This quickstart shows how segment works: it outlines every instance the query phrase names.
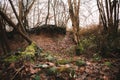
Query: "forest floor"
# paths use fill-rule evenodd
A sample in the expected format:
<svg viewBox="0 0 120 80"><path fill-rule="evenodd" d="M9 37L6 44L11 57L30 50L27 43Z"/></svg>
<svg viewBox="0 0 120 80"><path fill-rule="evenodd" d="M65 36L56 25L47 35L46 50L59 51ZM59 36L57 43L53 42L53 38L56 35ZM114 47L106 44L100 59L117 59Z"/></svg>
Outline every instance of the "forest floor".
<svg viewBox="0 0 120 80"><path fill-rule="evenodd" d="M63 55L61 54L67 53L65 52L71 48L71 47L75 46L75 44L72 38L72 34L71 36L69 32L65 35L57 34L53 35L45 34L41 34L36 36L34 35L31 36L32 40L36 42L38 44L36 45L40 45L38 46L42 48L46 51L49 51L53 53L57 53Z"/></svg>
<svg viewBox="0 0 120 80"><path fill-rule="evenodd" d="M22 62L11 63L12 64L6 65L3 63L0 64L0 80L9 80L7 79L13 80L52 80L120 80L120 59L118 58L109 58L95 57L93 56L97 53L93 53L92 51L87 51L89 52L79 55L81 56L76 56L75 53L75 43L73 42L72 35L71 36L69 32L65 35L54 35L54 36L46 34L34 35L32 35L30 36L33 41L40 47L44 50L44 56L45 54L47 55L47 59L50 59L48 60L42 60L38 58L34 61L37 61L33 63L29 63L29 61L23 64ZM46 73L43 72L39 74L40 77L38 77L38 73L40 71L46 66L47 67L48 63L50 67L51 66L53 67L49 69L52 70L52 74L50 74L45 71ZM15 46L24 46L27 44L23 43L16 43L19 45L13 45L14 41L13 44L11 41L11 45L14 49ZM44 66L43 68L39 67L39 69L33 68L36 64L41 64ZM56 67L58 69L59 67L59 75L57 72L57 75L55 71ZM29 76L30 76L33 75L34 79L26 78ZM68 68L72 68L73 69L69 72L66 71ZM50 60L54 57L56 61L58 62ZM19 77L21 76L23 77L18 79L17 77ZM32 74L30 74L28 76L28 72ZM25 66L24 69L23 69L23 65ZM23 74L22 71L20 70L24 70L23 71ZM21 74L20 75L20 76L17 75ZM24 75L26 74L27 76ZM32 69L31 67L32 65ZM64 70L65 68L66 70ZM11 76L11 79L10 78Z"/></svg>
<svg viewBox="0 0 120 80"><path fill-rule="evenodd" d="M88 66L84 66L80 68L79 68L78 72L81 72L79 73L78 74L78 78L77 76L76 80L117 80L116 76L119 74L117 74L120 69L119 66L120 68L120 59L107 58L103 58L97 61L98 60L94 61L93 59L93 55L96 54L91 52L93 51L88 51L88 53L80 55L81 56L76 56L75 53L75 44L72 38L72 35L68 32L65 36L63 35L57 35L53 36L49 35L45 35L41 34L43 35L34 36L34 35L30 37L34 40L32 41L34 41L41 47L46 51L50 51L50 52L54 57L54 55L56 56L57 54L57 59L67 59L74 58L72 59L76 60L80 59L85 61L87 65ZM109 65L109 61L112 65L111 66ZM108 61L108 65L106 64Z"/></svg>

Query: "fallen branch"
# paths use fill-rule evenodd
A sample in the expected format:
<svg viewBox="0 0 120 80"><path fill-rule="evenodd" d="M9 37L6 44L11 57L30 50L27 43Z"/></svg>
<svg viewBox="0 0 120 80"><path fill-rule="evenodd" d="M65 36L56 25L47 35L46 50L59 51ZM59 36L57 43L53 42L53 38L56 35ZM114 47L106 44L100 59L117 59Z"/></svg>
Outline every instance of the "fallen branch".
<svg viewBox="0 0 120 80"><path fill-rule="evenodd" d="M20 71L22 71L25 66L23 65L15 74L11 79L11 80L15 80L14 79Z"/></svg>

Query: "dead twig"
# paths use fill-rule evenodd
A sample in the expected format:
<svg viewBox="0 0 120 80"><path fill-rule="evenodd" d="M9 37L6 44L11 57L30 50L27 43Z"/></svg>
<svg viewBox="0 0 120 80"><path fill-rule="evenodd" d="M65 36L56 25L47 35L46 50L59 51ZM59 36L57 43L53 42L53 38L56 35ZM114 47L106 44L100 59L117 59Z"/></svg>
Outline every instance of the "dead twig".
<svg viewBox="0 0 120 80"><path fill-rule="evenodd" d="M11 80L15 80L14 79L21 70L24 70L22 69L26 66L23 65L15 74L11 79Z"/></svg>

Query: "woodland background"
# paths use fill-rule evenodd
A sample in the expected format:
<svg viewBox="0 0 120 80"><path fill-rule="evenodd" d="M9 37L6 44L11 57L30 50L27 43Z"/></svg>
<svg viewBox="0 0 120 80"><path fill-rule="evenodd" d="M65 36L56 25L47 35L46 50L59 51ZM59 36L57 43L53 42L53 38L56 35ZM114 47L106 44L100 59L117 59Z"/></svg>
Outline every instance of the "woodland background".
<svg viewBox="0 0 120 80"><path fill-rule="evenodd" d="M21 80L119 80L120 78L120 49L120 1L118 0L60 0L43 0L45 1L37 0L1 0L0 3L0 61L0 79L3 80L9 80L7 79L14 80L18 79Z"/></svg>

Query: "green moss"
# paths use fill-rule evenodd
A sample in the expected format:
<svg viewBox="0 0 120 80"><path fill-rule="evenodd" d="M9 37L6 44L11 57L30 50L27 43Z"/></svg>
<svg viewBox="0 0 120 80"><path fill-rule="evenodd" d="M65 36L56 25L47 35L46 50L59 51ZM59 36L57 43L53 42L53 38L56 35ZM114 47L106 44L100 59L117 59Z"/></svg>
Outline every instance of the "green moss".
<svg viewBox="0 0 120 80"><path fill-rule="evenodd" d="M26 47L25 51L21 53L23 57L24 56L35 56L35 50L36 52L35 47L36 47L35 43L32 43L32 44Z"/></svg>
<svg viewBox="0 0 120 80"><path fill-rule="evenodd" d="M19 58L19 56L11 55L13 56L10 56L3 60L6 62L16 62Z"/></svg>
<svg viewBox="0 0 120 80"><path fill-rule="evenodd" d="M110 62L106 62L103 64L109 67L113 66L112 65L112 63Z"/></svg>
<svg viewBox="0 0 120 80"><path fill-rule="evenodd" d="M56 63L57 65L61 65L64 64L62 65L70 63L72 61L70 60L63 59L61 60L57 60Z"/></svg>
<svg viewBox="0 0 120 80"><path fill-rule="evenodd" d="M36 51L37 47L35 43L33 42L31 45L27 46L23 52L19 52L19 55L12 55L8 57L5 59L4 60L4 61L9 62L13 62L17 61L21 59L27 59L31 60L31 58L35 56Z"/></svg>

